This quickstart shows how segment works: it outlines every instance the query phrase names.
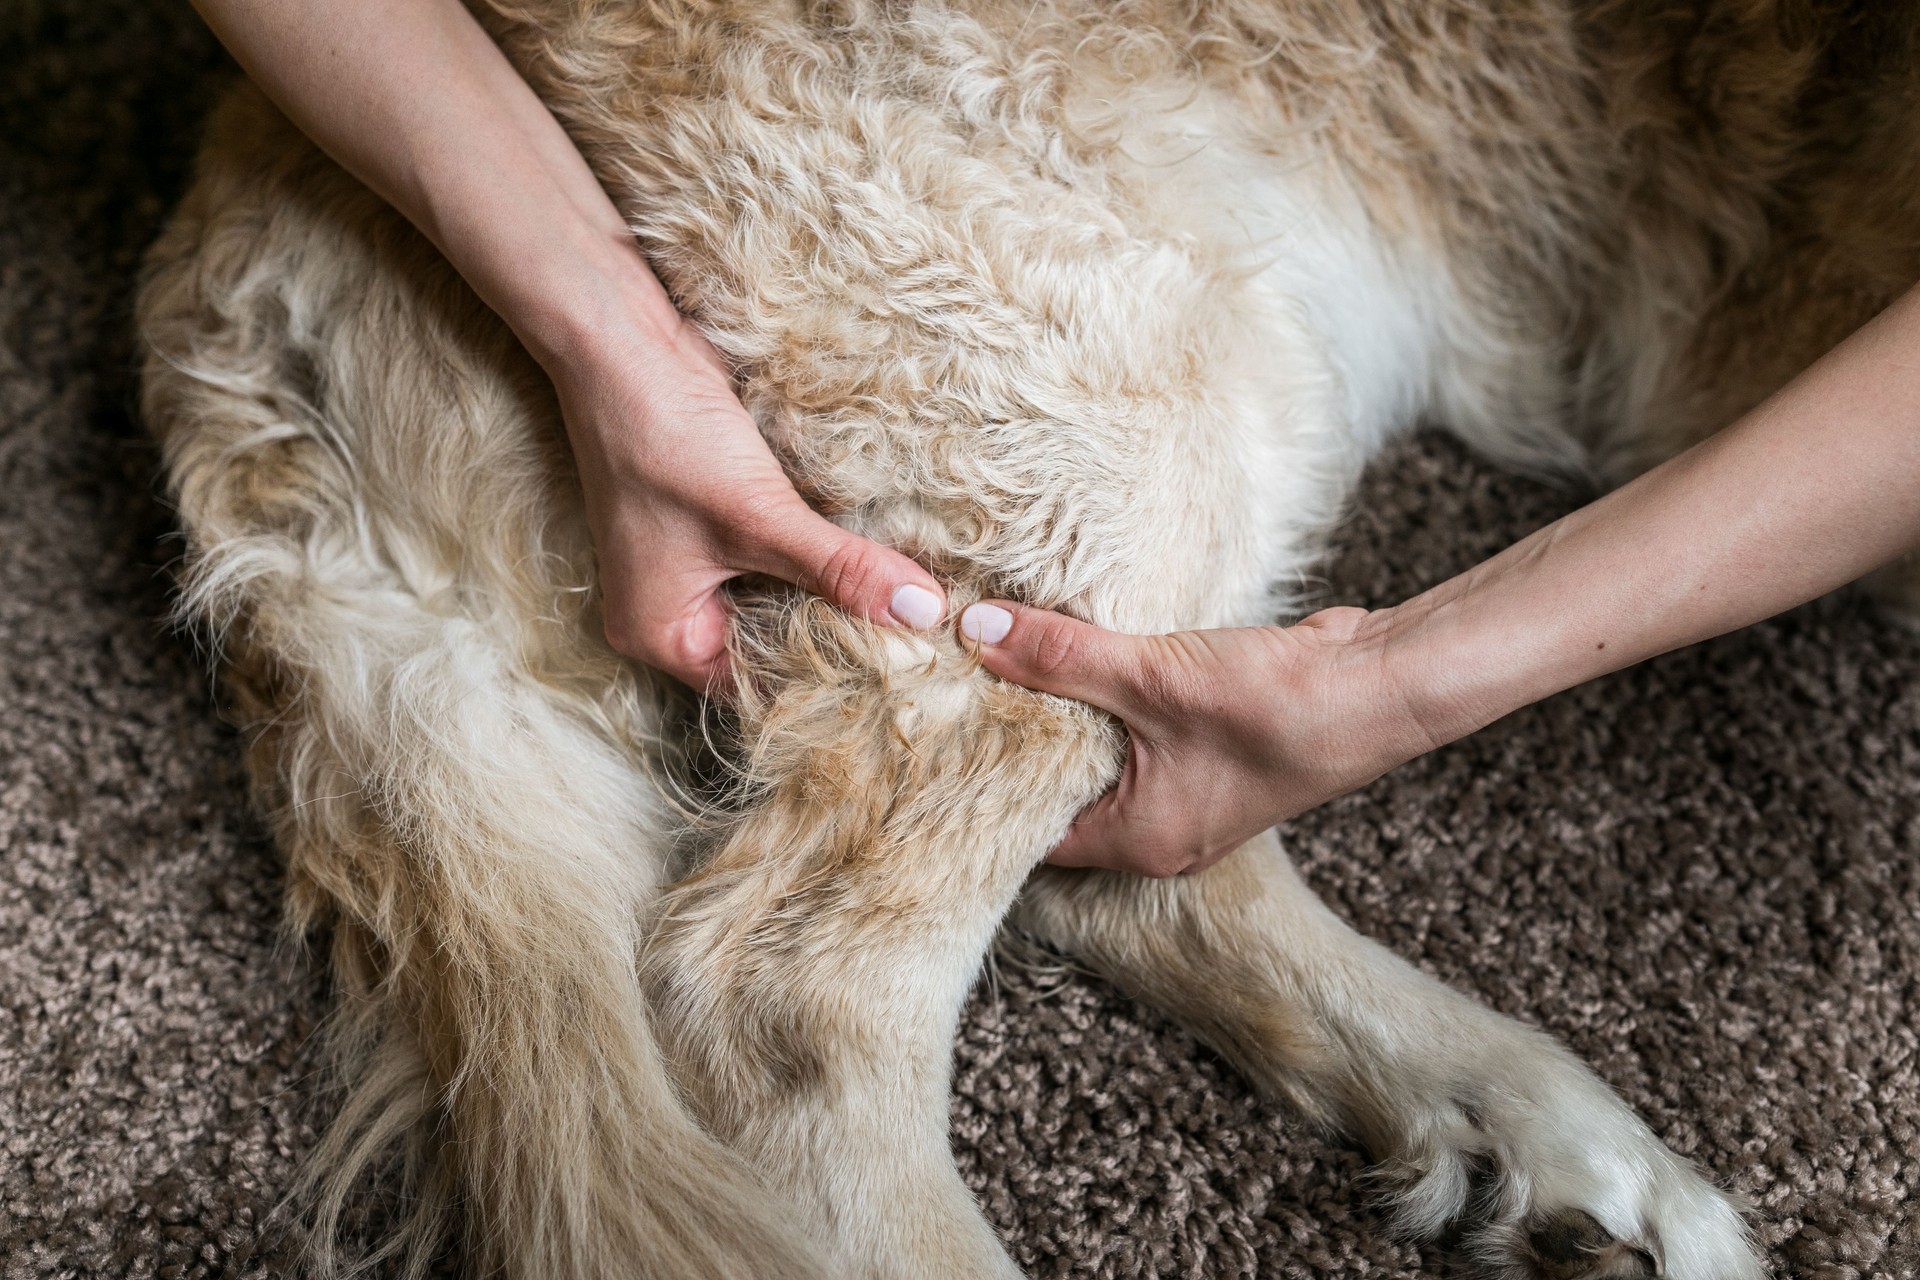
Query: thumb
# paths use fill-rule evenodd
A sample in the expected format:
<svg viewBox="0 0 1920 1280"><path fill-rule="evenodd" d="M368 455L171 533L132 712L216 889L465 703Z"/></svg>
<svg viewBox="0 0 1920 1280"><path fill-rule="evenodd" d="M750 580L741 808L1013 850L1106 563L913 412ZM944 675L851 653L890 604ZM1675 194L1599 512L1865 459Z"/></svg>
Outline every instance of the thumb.
<svg viewBox="0 0 1920 1280"><path fill-rule="evenodd" d="M1137 700L1135 696L1144 647L1141 637L1106 630L1059 613L1001 601L985 601L969 605L960 616L962 637L977 644L981 663L997 675L1027 687L1092 704L1127 719Z"/></svg>
<svg viewBox="0 0 1920 1280"><path fill-rule="evenodd" d="M922 629L938 624L947 607L941 588L924 568L896 551L846 530L810 510L793 522L786 537L767 548L758 567L826 599L844 612L880 623Z"/></svg>

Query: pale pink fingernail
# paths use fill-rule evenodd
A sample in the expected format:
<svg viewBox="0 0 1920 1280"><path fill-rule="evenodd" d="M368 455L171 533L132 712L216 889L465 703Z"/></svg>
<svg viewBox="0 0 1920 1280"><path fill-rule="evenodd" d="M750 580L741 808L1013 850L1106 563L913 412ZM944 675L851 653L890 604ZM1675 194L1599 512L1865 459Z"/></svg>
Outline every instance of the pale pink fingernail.
<svg viewBox="0 0 1920 1280"><path fill-rule="evenodd" d="M994 605L983 603L976 603L967 607L961 615L960 626L963 637L986 644L998 644L1010 633L1013 617L1009 611Z"/></svg>
<svg viewBox="0 0 1920 1280"><path fill-rule="evenodd" d="M915 629L929 628L939 622L944 610L940 597L920 586L911 583L900 586L892 595L889 606L891 614L898 620Z"/></svg>

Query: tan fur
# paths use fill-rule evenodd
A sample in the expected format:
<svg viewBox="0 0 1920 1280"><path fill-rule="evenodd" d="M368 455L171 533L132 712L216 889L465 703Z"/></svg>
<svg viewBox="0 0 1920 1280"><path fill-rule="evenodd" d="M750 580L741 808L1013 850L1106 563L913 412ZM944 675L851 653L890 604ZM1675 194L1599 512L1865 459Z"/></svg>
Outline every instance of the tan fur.
<svg viewBox="0 0 1920 1280"><path fill-rule="evenodd" d="M144 394L191 544L183 607L216 635L254 740L253 774L289 860L291 925L332 924L343 1105L311 1168L316 1255L324 1271L343 1203L370 1163L401 1158L421 1207L394 1243L417 1269L457 1230L473 1269L522 1276L1014 1276L945 1150L948 1053L960 1003L1003 916L1177 1013L1257 1080L1321 1122L1357 1131L1400 1180L1403 1222L1431 1233L1466 1209L1475 1167L1499 1173L1474 1249L1516 1276L1666 1268L1688 1278L1755 1275L1736 1212L1551 1041L1476 1007L1345 928L1298 882L1271 836L1190 881L1032 871L1074 812L1113 778L1122 739L1104 716L989 679L950 637L882 633L786 592L742 596L735 643L741 695L726 820L689 822L671 777L691 731L678 696L600 639L591 548L550 391L507 333L415 234L245 89L215 117L196 185L154 253L140 319L152 349ZM848 524L924 558L964 600L1005 593L1134 630L1265 620L1291 596L1360 461L1391 430L1434 416L1500 457L1631 473L1734 417L1920 275L1912 57L1917 18L1757 0L1659 7L1612 0L971 4L529 0L482 16L589 156L675 297L739 369L741 394L803 491ZM1887 571L1888 595L1920 598L1911 568Z"/></svg>

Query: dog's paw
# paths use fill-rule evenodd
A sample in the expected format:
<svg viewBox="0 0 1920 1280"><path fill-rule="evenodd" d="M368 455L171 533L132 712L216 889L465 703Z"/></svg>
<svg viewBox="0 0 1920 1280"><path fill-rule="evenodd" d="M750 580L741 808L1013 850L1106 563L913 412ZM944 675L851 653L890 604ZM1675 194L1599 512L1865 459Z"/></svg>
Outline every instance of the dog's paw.
<svg viewBox="0 0 1920 1280"><path fill-rule="evenodd" d="M1666 1276L1679 1280L1750 1280L1766 1274L1753 1251L1738 1209L1684 1167L1678 1174L1693 1181L1694 1187L1652 1186L1638 1214L1617 1218L1613 1228L1581 1206L1537 1207L1520 1217L1487 1223L1471 1236L1468 1247L1489 1273L1510 1280L1650 1280Z"/></svg>
<svg viewBox="0 0 1920 1280"><path fill-rule="evenodd" d="M1399 1173L1398 1211L1409 1231L1426 1237L1453 1225L1480 1270L1501 1280L1623 1280L1660 1277L1675 1280L1758 1280L1765 1276L1738 1206L1660 1141L1610 1090L1563 1052L1534 1041L1501 1064L1500 1083L1455 1090L1387 1171Z"/></svg>
<svg viewBox="0 0 1920 1280"><path fill-rule="evenodd" d="M1658 1277L1664 1273L1663 1251L1657 1240L1621 1240L1583 1209L1562 1209L1532 1220L1525 1229L1524 1250L1510 1250L1525 1257L1528 1272L1552 1280L1586 1280L1590 1277L1630 1278Z"/></svg>

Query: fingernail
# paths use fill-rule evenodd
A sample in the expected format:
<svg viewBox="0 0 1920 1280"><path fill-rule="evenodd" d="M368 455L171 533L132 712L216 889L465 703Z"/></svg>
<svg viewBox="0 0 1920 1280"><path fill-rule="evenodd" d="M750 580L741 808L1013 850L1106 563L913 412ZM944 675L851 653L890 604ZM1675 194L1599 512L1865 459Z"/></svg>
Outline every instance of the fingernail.
<svg viewBox="0 0 1920 1280"><path fill-rule="evenodd" d="M965 638L988 644L997 644L1006 638L1010 631L1014 616L1007 610L987 603L976 603L967 607L962 613L960 623L961 632Z"/></svg>
<svg viewBox="0 0 1920 1280"><path fill-rule="evenodd" d="M896 589L891 598L889 608L895 618L913 628L922 629L931 627L939 621L943 613L942 600L931 591L914 584L905 584Z"/></svg>

